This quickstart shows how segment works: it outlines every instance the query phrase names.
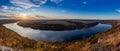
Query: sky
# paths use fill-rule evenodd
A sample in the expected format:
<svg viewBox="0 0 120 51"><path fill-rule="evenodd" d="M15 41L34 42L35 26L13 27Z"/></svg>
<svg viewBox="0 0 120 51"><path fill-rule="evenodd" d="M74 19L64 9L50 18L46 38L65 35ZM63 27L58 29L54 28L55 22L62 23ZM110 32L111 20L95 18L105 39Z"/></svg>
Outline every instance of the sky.
<svg viewBox="0 0 120 51"><path fill-rule="evenodd" d="M0 0L0 19L5 18L18 18L23 17L21 18L27 17L31 19L31 18L44 19L120 19L120 0Z"/></svg>

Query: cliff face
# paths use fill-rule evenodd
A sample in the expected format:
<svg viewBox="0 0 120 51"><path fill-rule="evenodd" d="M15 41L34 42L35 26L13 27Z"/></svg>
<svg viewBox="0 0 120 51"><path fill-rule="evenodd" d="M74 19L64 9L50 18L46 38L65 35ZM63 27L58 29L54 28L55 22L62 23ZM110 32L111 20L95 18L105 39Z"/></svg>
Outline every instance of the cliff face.
<svg viewBox="0 0 120 51"><path fill-rule="evenodd" d="M120 25L116 27L115 27L110 30L106 32L104 32L98 35L95 35L99 37L100 38L96 39L96 42L92 44L88 47L83 47L82 49L86 51L88 50L91 51L120 51Z"/></svg>

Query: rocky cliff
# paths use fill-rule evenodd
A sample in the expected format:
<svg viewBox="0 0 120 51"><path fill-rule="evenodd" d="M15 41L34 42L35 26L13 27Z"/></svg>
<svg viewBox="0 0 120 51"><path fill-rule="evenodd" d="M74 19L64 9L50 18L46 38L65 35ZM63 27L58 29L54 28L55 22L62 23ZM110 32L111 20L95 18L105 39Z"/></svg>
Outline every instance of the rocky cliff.
<svg viewBox="0 0 120 51"><path fill-rule="evenodd" d="M83 47L82 50L87 51L120 51L120 25L117 26L108 31L98 34L94 36L93 35L93 39L96 37L99 37L95 39L97 40L94 40L96 42L92 43L91 44L91 45Z"/></svg>

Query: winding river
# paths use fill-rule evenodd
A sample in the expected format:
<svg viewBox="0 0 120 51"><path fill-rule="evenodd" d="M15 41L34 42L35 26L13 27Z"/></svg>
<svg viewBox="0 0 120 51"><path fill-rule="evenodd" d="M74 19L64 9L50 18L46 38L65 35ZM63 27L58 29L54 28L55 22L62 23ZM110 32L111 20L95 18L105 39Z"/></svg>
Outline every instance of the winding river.
<svg viewBox="0 0 120 51"><path fill-rule="evenodd" d="M12 30L16 32L20 35L24 37L29 37L27 38L35 40L40 41L38 40L42 41L40 40L49 42L53 41L51 42L62 41L70 41L83 38L96 34L110 29L112 28L112 25L108 24L103 24L99 23L98 25L91 27L84 28L80 29L72 30L58 31L46 30L42 30L34 29L27 27L23 27L16 24L18 23L11 23L7 24L4 24L5 27Z"/></svg>

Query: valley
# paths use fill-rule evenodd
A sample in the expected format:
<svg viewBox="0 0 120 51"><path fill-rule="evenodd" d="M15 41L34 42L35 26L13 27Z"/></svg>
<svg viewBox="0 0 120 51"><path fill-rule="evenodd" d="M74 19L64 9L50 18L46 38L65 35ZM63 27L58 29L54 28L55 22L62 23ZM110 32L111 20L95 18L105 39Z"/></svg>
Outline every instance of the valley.
<svg viewBox="0 0 120 51"><path fill-rule="evenodd" d="M117 25L111 29L104 32L99 33L86 38L72 41L66 42L51 42L37 41L26 38L28 37L23 37L18 34L15 32L9 29L8 29L2 25L0 25L0 46L5 46L9 48L8 50L13 49L15 51L38 51L36 50L41 51L47 51L45 50L49 51L53 50L51 51L67 51L65 50L70 51L89 51L87 50L92 51L96 51L96 49L102 51L116 50L120 50L119 47L119 36L120 32L119 34L120 30L119 32L120 28L120 25Z"/></svg>

